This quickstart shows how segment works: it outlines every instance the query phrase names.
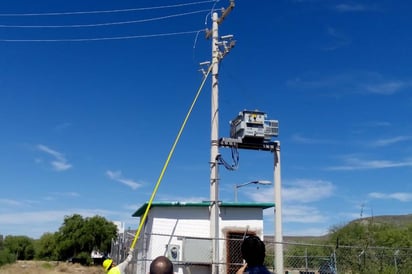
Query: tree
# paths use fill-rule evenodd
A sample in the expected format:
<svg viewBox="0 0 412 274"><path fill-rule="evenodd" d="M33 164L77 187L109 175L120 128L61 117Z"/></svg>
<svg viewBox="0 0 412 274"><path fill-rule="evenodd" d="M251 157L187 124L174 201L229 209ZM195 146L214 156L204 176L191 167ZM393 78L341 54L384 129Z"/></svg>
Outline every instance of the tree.
<svg viewBox="0 0 412 274"><path fill-rule="evenodd" d="M86 227L87 234L90 238L88 249L91 251L95 249L106 253L110 251L112 239L117 236L117 227L112 222L108 222L105 218L98 216L94 216L86 220Z"/></svg>
<svg viewBox="0 0 412 274"><path fill-rule="evenodd" d="M37 241L36 258L46 260L57 260L58 256L57 251L57 242L56 244L57 238L57 234L55 233L46 233L41 236L41 238Z"/></svg>
<svg viewBox="0 0 412 274"><path fill-rule="evenodd" d="M78 214L75 214L71 216L65 217L63 224L59 229L57 233L57 247L59 255L59 259L64 260L74 257L81 252L81 245L83 232L84 222L82 216Z"/></svg>
<svg viewBox="0 0 412 274"><path fill-rule="evenodd" d="M15 256L7 249L0 249L0 266L11 263L15 262Z"/></svg>
<svg viewBox="0 0 412 274"><path fill-rule="evenodd" d="M70 258L77 257L81 254L82 258L86 254L90 254L95 248L102 252L110 252L111 240L117 236L117 228L115 224L100 216L96 216L89 218L84 218L78 214L73 214L75 215L65 217L63 224L59 229L59 230L56 234L56 246L58 253L58 258L61 260L66 260Z"/></svg>
<svg viewBox="0 0 412 274"><path fill-rule="evenodd" d="M332 229L330 237L330 242L340 243L336 245L342 247L337 249L337 254L339 258L339 270L353 273L410 273L411 267L409 260L405 259L410 257L410 249L412 241L412 224L406 227L398 226L390 223L376 222L371 218L353 222L345 226Z"/></svg>
<svg viewBox="0 0 412 274"><path fill-rule="evenodd" d="M2 265L14 262L16 259L14 255L6 248L5 249L3 235L0 235L0 266L2 266Z"/></svg>
<svg viewBox="0 0 412 274"><path fill-rule="evenodd" d="M34 246L34 240L26 236L10 236L10 235L5 238L4 242L4 246L10 253L14 254L16 259L21 260L30 260L34 258L35 251Z"/></svg>

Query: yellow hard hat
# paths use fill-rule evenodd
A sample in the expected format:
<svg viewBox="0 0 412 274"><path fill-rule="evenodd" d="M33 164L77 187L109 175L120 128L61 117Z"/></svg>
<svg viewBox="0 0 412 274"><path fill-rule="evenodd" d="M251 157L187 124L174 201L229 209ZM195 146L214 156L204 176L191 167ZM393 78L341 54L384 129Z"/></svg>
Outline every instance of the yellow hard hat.
<svg viewBox="0 0 412 274"><path fill-rule="evenodd" d="M108 271L111 266L113 262L113 260L111 259L106 259L105 261L104 259L102 266L103 264L103 268L106 270L104 271Z"/></svg>

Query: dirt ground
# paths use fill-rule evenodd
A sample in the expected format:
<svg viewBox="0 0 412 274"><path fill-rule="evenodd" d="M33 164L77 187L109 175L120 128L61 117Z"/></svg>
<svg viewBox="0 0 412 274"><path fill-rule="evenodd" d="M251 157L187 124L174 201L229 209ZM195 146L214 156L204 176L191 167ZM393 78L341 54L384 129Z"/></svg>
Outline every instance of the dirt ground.
<svg viewBox="0 0 412 274"><path fill-rule="evenodd" d="M0 268L0 274L78 274L82 273L93 274L104 274L105 272L101 266L92 266L88 267L77 264L73 264L64 262L56 262L34 261L18 261L11 265L5 265Z"/></svg>

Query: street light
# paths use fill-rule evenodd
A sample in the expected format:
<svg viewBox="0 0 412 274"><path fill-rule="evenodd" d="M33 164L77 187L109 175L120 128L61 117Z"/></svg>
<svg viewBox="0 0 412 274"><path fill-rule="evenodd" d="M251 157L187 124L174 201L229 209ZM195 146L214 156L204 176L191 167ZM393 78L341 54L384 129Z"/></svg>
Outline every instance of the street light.
<svg viewBox="0 0 412 274"><path fill-rule="evenodd" d="M258 180L256 181L251 181L246 183L240 184L238 184L234 185L235 202L237 202L238 201L237 196L238 188L251 184L262 185L271 185L272 183L271 181L263 180Z"/></svg>

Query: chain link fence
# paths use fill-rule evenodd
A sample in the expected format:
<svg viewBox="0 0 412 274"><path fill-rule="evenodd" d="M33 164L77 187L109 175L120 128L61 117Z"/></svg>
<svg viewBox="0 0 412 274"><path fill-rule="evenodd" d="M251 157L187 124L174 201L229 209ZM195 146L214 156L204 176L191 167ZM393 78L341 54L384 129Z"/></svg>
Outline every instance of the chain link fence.
<svg viewBox="0 0 412 274"><path fill-rule="evenodd" d="M412 273L412 248L380 247L340 246L297 243L283 243L284 257L284 268L286 273L292 274L296 273L300 274L304 273L311 274L338 274L354 273L364 274L368 273L399 274L408 274ZM273 265L274 257L274 250L275 243L271 242L266 242L266 263Z"/></svg>
<svg viewBox="0 0 412 274"><path fill-rule="evenodd" d="M286 274L364 274L368 273L397 274L412 274L412 248L341 246L312 244L304 243L284 242L283 246L284 268ZM162 255L166 256L173 262L176 273L182 273L211 274L212 264L218 264L220 274L235 274L243 262L240 247L245 234L239 233L227 234L227 238L218 240L220 262L213 262L212 247L212 239L160 234L142 234L137 243L133 261L130 265L127 273L148 273L150 262L158 256ZM112 242L111 256L117 263L125 259L128 250L133 240L134 232L125 232ZM265 265L275 274L275 242L265 240L266 248Z"/></svg>

